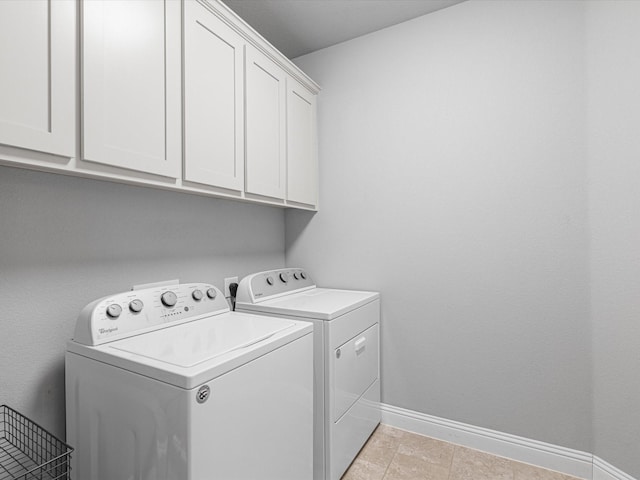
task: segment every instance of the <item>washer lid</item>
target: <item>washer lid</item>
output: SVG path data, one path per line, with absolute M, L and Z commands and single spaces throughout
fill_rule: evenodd
M 300 317 L 327 320 L 332 320 L 379 298 L 379 293 L 375 292 L 343 290 L 320 288 L 313 288 L 308 290 L 267 300 L 255 304 L 245 303 L 235 305 L 238 310 L 251 311 Z
M 96 346 L 81 344 L 72 340 L 67 343 L 67 352 L 80 355 L 173 385 L 180 388 L 192 389 L 252 361 L 312 332 L 313 326 L 308 322 L 232 312 L 228 312 L 185 323 Z
M 111 348 L 161 362 L 185 368 L 191 367 L 224 355 L 235 350 L 239 350 L 258 343 L 282 331 L 294 327 L 294 323 L 285 319 L 270 318 L 266 319 L 248 315 L 237 317 L 223 315 L 218 318 L 214 317 L 209 321 L 202 321 L 161 330 L 115 342 Z

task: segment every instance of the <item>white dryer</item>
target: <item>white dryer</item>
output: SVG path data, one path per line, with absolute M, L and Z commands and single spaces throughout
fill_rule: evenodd
M 221 292 L 209 284 L 185 284 L 158 287 L 112 295 L 89 304 L 82 312 L 77 322 L 74 338 L 67 345 L 66 372 L 67 442 L 75 446 L 71 477 L 77 480 L 113 480 L 128 479 L 151 480 L 310 480 L 313 476 L 313 361 L 312 326 L 305 322 L 231 312 Z
M 314 396 L 315 400 L 314 431 L 314 480 L 339 480 L 380 421 L 379 340 L 380 293 L 318 288 L 306 272 L 298 268 L 289 268 L 252 274 L 241 280 L 236 295 L 236 311 L 265 315 L 273 317 L 311 321 L 314 326 Z

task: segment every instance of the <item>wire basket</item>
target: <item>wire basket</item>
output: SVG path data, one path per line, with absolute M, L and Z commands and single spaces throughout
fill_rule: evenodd
M 70 476 L 70 460 L 73 449 L 37 424 L 6 405 L 1 405 L 0 410 L 0 480 L 68 480 Z

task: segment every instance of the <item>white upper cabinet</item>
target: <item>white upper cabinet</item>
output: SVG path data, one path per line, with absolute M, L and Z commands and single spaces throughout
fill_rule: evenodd
M 82 0 L 82 68 L 83 160 L 174 178 L 179 178 L 182 158 L 181 137 L 181 2 L 173 0 L 114 0 L 106 1 Z
M 219 0 L 0 0 L 0 165 L 12 165 L 74 175 L 286 207 L 314 210 L 318 207 L 318 171 L 316 147 L 316 96 L 320 87 Z
M 308 89 L 290 77 L 287 83 L 287 160 L 288 167 L 287 186 L 287 200 L 312 206 L 317 206 L 318 188 L 317 147 L 316 134 L 316 95 L 312 94 Z
M 0 144 L 68 157 L 75 156 L 75 136 L 76 128 L 75 117 L 76 5 L 74 1 L 18 0 L 2 0 L 0 4 Z
M 245 96 L 246 100 L 246 174 L 245 189 L 247 193 L 281 199 L 285 198 L 286 188 L 286 75 L 283 69 L 252 46 L 247 46 L 245 62 L 246 84 Z
M 184 103 L 184 180 L 240 191 L 244 188 L 244 70 L 243 65 L 244 41 L 242 37 L 225 24 L 202 5 L 193 1 L 186 1 L 184 5 Z

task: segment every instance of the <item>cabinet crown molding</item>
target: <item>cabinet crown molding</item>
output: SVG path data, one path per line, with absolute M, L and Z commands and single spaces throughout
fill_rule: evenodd
M 252 27 L 227 6 L 219 0 L 194 0 L 202 4 L 209 10 L 245 39 L 248 43 L 252 45 L 278 65 L 291 76 L 301 83 L 313 94 L 318 94 L 321 89 L 319 85 L 308 76 L 272 45 Z

